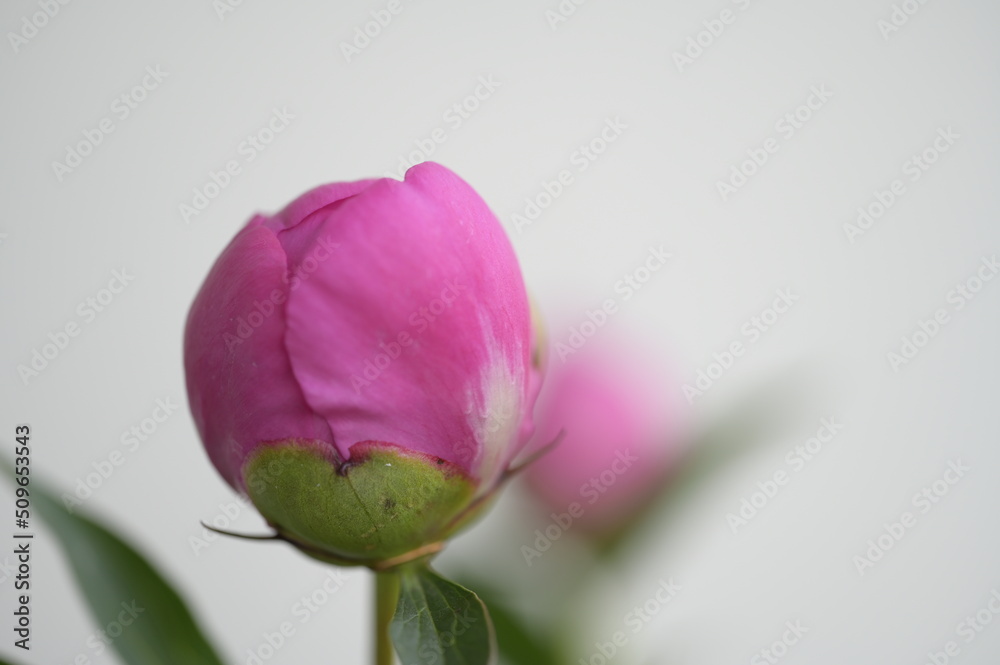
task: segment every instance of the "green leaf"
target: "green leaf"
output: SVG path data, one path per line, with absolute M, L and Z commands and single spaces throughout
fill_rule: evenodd
M 54 533 L 70 561 L 77 581 L 100 629 L 111 641 L 123 661 L 129 665 L 221 665 L 221 661 L 199 629 L 183 601 L 158 572 L 133 548 L 109 530 L 92 519 L 71 513 L 33 477 L 30 485 L 31 515 L 39 515 Z M 11 477 L 12 471 L 7 461 L 0 461 L 0 468 Z
M 505 662 L 515 665 L 559 665 L 567 660 L 560 656 L 559 644 L 556 640 L 556 631 L 549 626 L 531 622 L 524 616 L 513 608 L 515 604 L 509 594 L 502 591 L 494 583 L 497 579 L 465 573 L 457 576 L 461 584 L 477 589 L 477 594 L 487 606 L 494 626 L 499 654 Z M 546 594 L 551 589 L 545 588 Z
M 695 494 L 711 481 L 769 443 L 790 426 L 788 414 L 800 411 L 797 405 L 809 396 L 799 375 L 784 375 L 760 385 L 727 412 L 711 421 L 707 427 L 695 435 L 687 450 L 657 491 L 649 498 L 648 502 L 629 519 L 621 521 L 616 530 L 606 535 L 599 544 L 599 553 L 609 557 L 616 556 L 640 540 L 636 537 L 655 528 L 661 539 L 671 526 L 671 520 L 683 514 Z
M 557 665 L 561 662 L 556 647 L 548 642 L 529 627 L 523 617 L 504 605 L 491 602 L 489 606 L 496 633 L 499 652 L 507 662 L 516 665 Z
M 491 620 L 484 604 L 473 592 L 445 579 L 426 567 L 410 567 L 401 571 L 400 596 L 390 629 L 393 642 L 403 665 L 486 665 L 494 662 L 495 638 Z

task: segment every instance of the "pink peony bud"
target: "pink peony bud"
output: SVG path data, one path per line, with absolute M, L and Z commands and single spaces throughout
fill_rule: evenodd
M 592 340 L 587 345 L 562 359 L 550 358 L 536 413 L 539 441 L 550 441 L 561 429 L 565 436 L 555 449 L 530 466 L 526 472 L 529 487 L 549 511 L 571 515 L 574 524 L 593 534 L 606 533 L 624 524 L 642 508 L 661 485 L 679 454 L 675 404 L 662 377 L 653 376 L 649 358 L 638 357 L 635 350 L 620 346 L 603 346 Z
M 185 331 L 185 364 L 190 405 L 205 448 L 217 469 L 235 489 L 246 491 L 265 517 L 285 538 L 321 558 L 368 564 L 398 556 L 447 536 L 492 491 L 532 431 L 531 413 L 540 369 L 532 362 L 532 332 L 528 302 L 517 260 L 500 224 L 484 202 L 465 182 L 439 164 L 425 163 L 409 169 L 404 180 L 382 179 L 325 185 L 308 192 L 273 217 L 256 216 L 236 236 L 215 263 L 192 306 Z

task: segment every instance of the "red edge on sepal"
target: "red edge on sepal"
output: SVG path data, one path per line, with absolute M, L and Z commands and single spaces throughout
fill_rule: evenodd
M 339 475 L 346 475 L 352 467 L 362 464 L 370 458 L 372 454 L 382 451 L 392 452 L 398 455 L 420 460 L 438 469 L 448 478 L 457 476 L 472 483 L 472 477 L 460 466 L 443 458 L 420 451 L 416 451 L 394 443 L 370 440 L 353 444 L 350 449 L 350 456 L 347 460 L 342 459 L 337 449 L 325 441 L 304 439 L 280 439 L 260 442 L 252 453 L 244 461 L 241 477 L 245 486 L 245 469 L 256 452 L 266 447 L 276 448 L 285 446 L 312 449 L 328 462 L 329 462 Z
M 350 457 L 338 467 L 338 472 L 345 474 L 350 467 L 363 463 L 374 453 L 381 451 L 390 451 L 398 455 L 421 460 L 438 469 L 448 478 L 457 476 L 471 482 L 472 478 L 462 467 L 443 458 L 420 451 L 416 451 L 394 443 L 370 440 L 356 443 L 350 447 Z
M 327 441 L 307 439 L 292 439 L 278 439 L 259 442 L 244 460 L 240 472 L 240 478 L 243 493 L 246 494 L 246 470 L 250 462 L 259 451 L 266 448 L 293 447 L 311 449 L 328 462 L 335 469 L 340 470 L 345 464 L 336 448 Z

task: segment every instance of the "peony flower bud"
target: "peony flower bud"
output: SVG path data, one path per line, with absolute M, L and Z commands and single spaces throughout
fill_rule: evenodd
M 594 340 L 561 360 L 555 357 L 549 362 L 536 413 L 539 441 L 549 441 L 562 429 L 564 437 L 557 447 L 527 468 L 528 486 L 549 511 L 573 516 L 573 524 L 594 535 L 610 532 L 637 514 L 659 487 L 679 455 L 679 437 L 676 432 L 675 413 L 664 380 L 651 374 L 649 358 L 637 357 L 634 350 L 619 346 L 601 346 Z
M 275 216 L 256 216 L 235 237 L 213 266 L 191 308 L 185 331 L 185 365 L 190 408 L 209 457 L 227 482 L 248 495 L 279 534 L 311 555 L 341 563 L 378 564 L 437 543 L 461 526 L 496 486 L 533 429 L 531 414 L 540 370 L 532 360 L 532 331 L 528 301 L 516 257 L 500 224 L 484 202 L 465 182 L 439 164 L 425 163 L 409 169 L 404 180 L 382 179 L 325 185 L 306 193 Z

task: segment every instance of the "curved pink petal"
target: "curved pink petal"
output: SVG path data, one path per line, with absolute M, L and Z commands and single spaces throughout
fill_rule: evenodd
M 503 229 L 481 198 L 463 181 L 440 165 L 425 163 L 409 170 L 404 182 L 381 179 L 335 207 L 322 208 L 279 234 L 293 273 L 301 279 L 292 287 L 288 304 L 286 342 L 293 370 L 310 406 L 328 421 L 341 454 L 347 457 L 353 444 L 368 440 L 387 441 L 457 463 L 488 485 L 520 449 L 519 432 L 528 399 L 531 335 L 527 297 L 516 258 Z M 326 259 L 316 254 L 319 246 L 330 250 Z
M 286 257 L 274 233 L 260 224 L 263 218 L 256 218 L 233 239 L 216 261 L 192 306 L 185 328 L 185 371 L 190 405 L 196 424 L 212 461 L 223 476 L 234 488 L 242 489 L 241 467 L 248 452 L 260 442 L 293 438 L 333 442 L 327 422 L 311 411 L 293 374 L 284 346 L 285 321 L 284 306 L 289 288 L 286 282 Z
M 364 179 L 359 181 L 326 184 L 316 187 L 300 196 L 273 217 L 261 219 L 263 224 L 277 233 L 282 230 L 293 227 L 310 215 L 323 208 L 340 202 L 359 193 L 378 180 L 376 179 Z

